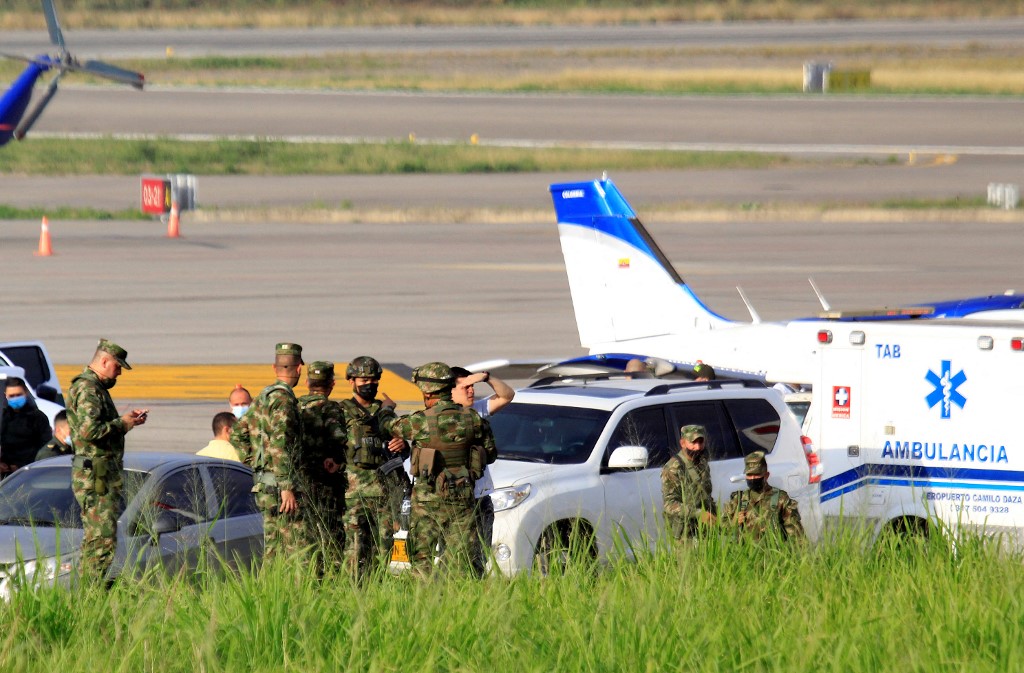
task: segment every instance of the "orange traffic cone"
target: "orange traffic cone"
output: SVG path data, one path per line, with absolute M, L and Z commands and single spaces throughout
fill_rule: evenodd
M 51 238 L 49 230 L 48 218 L 43 215 L 41 225 L 41 231 L 38 249 L 35 255 L 38 256 L 52 256 L 53 252 L 51 242 Z
M 170 213 L 168 223 L 167 238 L 181 238 L 179 226 L 179 210 L 177 202 L 173 202 Z

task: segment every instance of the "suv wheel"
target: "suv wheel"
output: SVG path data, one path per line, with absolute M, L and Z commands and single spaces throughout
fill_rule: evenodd
M 587 523 L 563 521 L 553 525 L 544 531 L 539 539 L 535 558 L 538 570 L 544 575 L 563 574 L 572 566 L 583 567 L 594 562 L 597 556 L 596 545 L 592 528 Z

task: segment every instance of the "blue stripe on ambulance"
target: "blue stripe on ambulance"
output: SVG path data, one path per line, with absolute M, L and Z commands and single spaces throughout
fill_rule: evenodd
M 933 467 L 914 465 L 875 464 L 862 465 L 821 481 L 821 501 L 825 502 L 863 487 L 874 485 L 907 486 L 936 489 L 950 489 L 1024 491 L 1024 471 Z

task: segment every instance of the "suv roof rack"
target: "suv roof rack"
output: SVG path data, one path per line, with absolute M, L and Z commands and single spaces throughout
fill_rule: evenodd
M 702 388 L 710 390 L 717 390 L 721 389 L 725 386 L 733 387 L 752 388 L 758 388 L 762 389 L 767 387 L 765 383 L 759 380 L 741 379 L 718 379 L 714 380 L 698 382 L 694 381 L 683 382 L 660 385 L 650 389 L 645 393 L 644 397 L 668 394 L 675 390 L 693 388 Z
M 585 384 L 592 381 L 619 380 L 642 379 L 654 379 L 653 375 L 647 372 L 634 372 L 627 374 L 624 372 L 603 372 L 597 373 L 544 377 L 530 383 L 527 387 L 534 388 L 548 386 L 560 383 L 571 384 Z

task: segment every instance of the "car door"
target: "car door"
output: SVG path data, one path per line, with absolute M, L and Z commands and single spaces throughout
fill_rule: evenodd
M 205 554 L 204 549 L 208 545 L 207 532 L 210 526 L 209 498 L 202 474 L 196 466 L 189 466 L 167 473 L 144 494 L 145 500 L 130 527 L 135 538 L 132 550 L 136 567 L 142 570 L 160 564 L 171 574 L 183 568 L 193 570 L 198 567 Z
M 602 465 L 602 478 L 605 498 L 605 520 L 609 523 L 598 525 L 606 530 L 607 544 L 615 545 L 617 535 L 621 542 L 629 542 L 626 546 L 627 555 L 632 556 L 632 548 L 653 547 L 663 529 L 660 472 L 669 455 L 670 438 L 664 408 L 659 405 L 630 410 L 620 420 L 607 445 Z M 641 446 L 648 450 L 648 463 L 645 469 L 612 471 L 607 467 L 612 451 L 622 446 Z
M 254 495 L 251 491 L 253 484 L 253 477 L 251 472 L 239 466 L 209 464 L 204 466 L 210 478 L 213 517 L 209 525 L 208 534 L 210 541 L 211 562 L 216 564 L 223 562 L 233 568 L 248 568 L 261 558 L 264 544 L 262 515 L 257 508 Z

